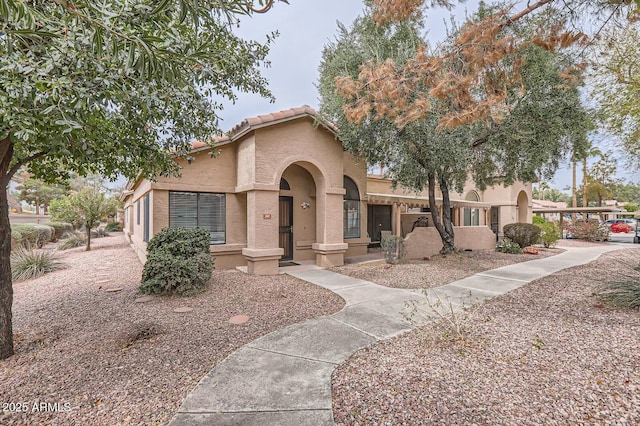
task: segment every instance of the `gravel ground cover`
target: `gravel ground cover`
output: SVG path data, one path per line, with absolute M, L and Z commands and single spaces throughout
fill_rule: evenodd
M 343 300 L 328 291 L 288 276 L 264 277 L 250 276 L 237 271 L 216 271 L 209 289 L 194 298 L 157 298 L 145 303 L 135 303 L 142 266 L 122 235 L 114 234 L 110 237 L 92 240 L 92 252 L 79 248 L 57 253 L 68 268 L 35 279 L 14 284 L 14 328 L 17 355 L 0 362 L 0 399 L 4 412 L 0 414 L 0 424 L 150 425 L 167 423 L 186 395 L 213 366 L 239 347 L 274 330 L 314 317 L 334 313 L 344 306 Z M 251 318 L 243 325 L 229 324 L 229 318 L 243 314 Z M 173 311 L 180 307 L 193 308 L 191 312 L 179 313 Z M 113 293 L 106 290 L 123 288 Z
M 594 295 L 604 279 L 614 280 L 623 269 L 638 263 L 640 249 L 627 249 L 606 254 L 591 264 L 568 269 L 536 281 L 468 311 L 465 319 L 459 322 L 464 331 L 458 335 L 443 320 L 360 351 L 333 373 L 334 418 L 339 425 L 414 425 L 431 424 L 464 425 L 636 425 L 640 424 L 640 311 L 613 308 L 600 302 Z
M 560 248 L 539 248 L 539 255 L 521 254 L 511 254 L 496 252 L 492 250 L 455 253 L 447 256 L 435 255 L 426 260 L 411 260 L 395 265 L 386 264 L 383 260 L 372 262 L 348 265 L 332 268 L 333 271 L 356 278 L 367 280 L 383 286 L 398 288 L 428 288 L 440 286 L 480 272 L 517 263 L 555 255 L 565 251 Z

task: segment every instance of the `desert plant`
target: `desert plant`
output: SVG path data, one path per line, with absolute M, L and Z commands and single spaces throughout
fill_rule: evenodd
M 551 222 L 545 222 L 537 225 L 541 231 L 540 237 L 540 241 L 546 249 L 555 246 L 557 242 L 562 236 L 560 229 L 555 223 Z
M 532 224 L 537 225 L 543 224 L 547 222 L 546 221 L 543 217 L 539 216 L 533 216 L 532 220 Z
M 400 236 L 392 235 L 384 235 L 381 240 L 381 249 L 384 255 L 386 263 L 391 264 L 395 264 L 403 260 L 406 254 L 406 250 L 405 243 L 404 239 Z
M 91 230 L 91 237 L 94 238 L 101 238 L 109 236 L 109 235 L 105 228 L 103 227 L 98 227 L 98 228 Z
M 119 224 L 118 222 L 108 222 L 105 227 L 105 231 L 110 232 L 118 232 L 122 231 L 122 229 Z
M 640 309 L 640 266 L 635 258 L 631 256 L 624 257 L 619 260 L 620 266 L 615 268 L 614 278 L 605 278 L 597 295 L 602 300 L 620 307 L 625 308 Z
M 201 228 L 165 228 L 155 235 L 149 242 L 147 246 L 147 260 L 144 266 L 141 284 L 139 288 L 142 293 L 149 294 L 170 294 L 189 295 L 200 291 L 208 284 L 214 267 L 214 263 L 210 253 L 210 234 L 208 230 Z
M 53 252 L 42 250 L 34 250 L 30 248 L 21 247 L 11 252 L 11 261 L 12 277 L 13 281 L 17 281 L 35 278 L 45 274 L 62 268 L 63 264 L 55 259 Z
M 519 244 L 516 243 L 505 236 L 503 239 L 497 242 L 496 247 L 496 251 L 504 253 L 515 254 L 522 254 L 523 251 Z
M 608 239 L 609 235 L 609 229 L 605 225 L 601 225 L 598 221 L 594 220 L 582 221 L 584 220 L 579 220 L 567 226 L 568 233 L 574 238 L 589 241 L 603 241 Z
M 512 223 L 504 226 L 503 229 L 504 236 L 517 244 L 522 248 L 538 243 L 541 232 L 540 228 L 532 224 L 524 223 Z
M 65 250 L 82 246 L 86 244 L 86 237 L 84 234 L 73 232 L 65 233 L 59 243 L 57 247 L 61 250 Z
M 73 231 L 73 227 L 72 224 L 64 222 L 50 222 L 46 225 L 53 227 L 55 231 L 55 235 L 54 239 L 60 239 L 65 233 L 69 233 Z

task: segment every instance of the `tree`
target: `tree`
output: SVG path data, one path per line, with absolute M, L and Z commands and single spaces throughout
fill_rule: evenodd
M 583 186 L 582 190 L 583 196 L 583 208 L 588 206 L 589 183 L 590 184 L 589 176 L 588 163 L 588 159 L 592 157 L 599 156 L 602 158 L 602 153 L 597 147 L 593 147 L 590 141 L 585 150 L 581 153 L 580 157 L 583 163 Z M 604 191 L 600 187 L 595 193 Z
M 613 196 L 615 189 L 619 182 L 615 177 L 617 168 L 617 162 L 611 151 L 607 151 L 606 153 L 602 154 L 600 160 L 593 165 L 589 170 L 589 174 L 587 177 L 588 186 L 585 187 L 585 199 L 597 199 L 597 206 L 602 206 L 603 199 L 609 199 Z
M 100 221 L 111 215 L 115 215 L 118 204 L 118 200 L 111 198 L 107 198 L 104 193 L 99 192 L 92 188 L 85 188 L 78 192 L 61 199 L 52 201 L 50 211 L 53 219 L 71 223 L 77 228 L 84 227 L 87 239 L 86 251 L 91 250 L 91 229 L 99 225 Z
M 572 197 L 564 192 L 555 188 L 549 188 L 544 191 L 544 199 L 555 202 L 566 202 L 569 206 Z M 542 198 L 538 188 L 533 188 L 532 193 L 533 198 L 542 200 Z
M 633 167 L 637 169 L 640 158 L 640 108 L 638 102 L 640 95 L 640 47 L 637 42 L 640 37 L 640 24 L 636 22 L 628 22 L 626 28 L 620 31 L 610 31 L 600 44 L 602 50 L 595 67 L 594 78 L 595 93 L 600 104 L 603 118 L 607 129 L 621 138 L 623 150 Z
M 62 197 L 66 194 L 67 189 L 64 185 L 54 184 L 47 184 L 40 179 L 28 178 L 21 184 L 15 187 L 18 192 L 18 198 L 20 201 L 24 201 L 35 206 L 35 211 L 36 215 L 40 215 L 40 207 L 42 207 L 42 214 L 47 214 L 49 205 L 51 201 Z
M 13 354 L 11 310 L 13 296 L 10 266 L 10 235 L 6 190 L 10 180 L 19 168 L 27 164 L 35 178 L 50 182 L 67 178 L 72 170 L 81 175 L 94 172 L 113 179 L 120 173 L 131 179 L 139 175 L 152 178 L 160 174 L 179 173 L 174 155 L 187 155 L 193 138 L 209 142 L 219 131 L 216 113 L 223 106 L 212 98 L 236 100 L 236 91 L 256 92 L 266 97 L 272 96 L 258 70 L 264 62 L 274 35 L 268 35 L 265 44 L 239 39 L 232 31 L 238 16 L 265 11 L 274 5 L 272 0 L 254 2 L 248 0 L 155 2 L 112 0 L 79 4 L 63 1 L 41 2 L 2 0 L 0 4 L 0 239 L 0 360 Z
M 416 19 L 378 25 L 374 21 L 376 10 L 368 9 L 364 17 L 355 21 L 351 32 L 342 27 L 337 42 L 324 48 L 320 77 L 321 115 L 336 123 L 340 139 L 350 151 L 365 158 L 369 164 L 383 164 L 394 181 L 417 191 L 428 188 L 430 208 L 433 222 L 442 239 L 444 254 L 455 249 L 450 210 L 449 191 L 454 188 L 460 191 L 470 174 L 480 189 L 499 181 L 509 185 L 516 180 L 529 181 L 536 180 L 540 172 L 550 177 L 573 140 L 581 135 L 588 126 L 589 116 L 579 102 L 575 76 L 560 73 L 572 65 L 570 57 L 553 53 L 532 44 L 503 60 L 520 64 L 517 80 L 488 81 L 487 86 L 495 84 L 492 95 L 482 96 L 482 92 L 471 92 L 468 86 L 440 97 L 441 75 L 448 80 L 470 68 L 477 68 L 484 58 L 467 56 L 453 38 L 432 52 L 419 38 L 420 26 Z M 503 28 L 504 34 L 494 33 L 494 48 L 528 30 L 527 25 L 514 25 Z M 500 110 L 500 117 L 479 113 L 474 122 L 464 111 L 472 102 L 481 109 L 491 104 Z M 428 77 L 418 79 L 414 64 L 418 56 L 424 64 L 431 64 L 432 69 L 420 68 L 419 72 L 428 73 Z M 442 194 L 442 220 L 438 214 L 435 192 L 437 186 Z M 480 21 L 491 12 L 482 8 L 477 16 Z M 470 29 L 465 25 L 456 35 L 458 40 Z M 501 79 L 504 74 L 496 73 L 489 78 Z M 497 105 L 494 97 L 500 97 L 503 108 Z M 425 105 L 414 109 L 414 105 L 421 102 Z M 456 110 L 466 117 L 451 114 Z

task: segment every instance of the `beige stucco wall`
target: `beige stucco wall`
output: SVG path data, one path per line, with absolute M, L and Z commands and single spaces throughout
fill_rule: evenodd
M 363 255 L 367 253 L 367 247 L 371 240 L 367 235 L 367 209 L 366 194 L 368 190 L 367 183 L 367 176 L 366 163 L 361 159 L 355 157 L 346 151 L 343 151 L 343 160 L 344 170 L 343 174 L 349 177 L 354 181 L 358 188 L 360 196 L 360 238 L 348 238 L 343 241 L 349 245 L 345 256 L 349 257 Z
M 408 234 L 405 240 L 407 256 L 408 259 L 417 259 L 438 254 L 442 248 L 441 238 L 437 230 L 433 227 L 421 227 Z M 465 227 L 454 227 L 454 240 L 456 248 L 462 250 L 489 250 L 495 248 L 496 240 L 495 234 L 486 226 L 469 226 Z

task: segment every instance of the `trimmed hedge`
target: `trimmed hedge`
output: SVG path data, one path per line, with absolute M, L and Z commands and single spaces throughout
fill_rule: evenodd
M 64 222 L 50 222 L 46 225 L 53 227 L 55 231 L 55 239 L 57 240 L 61 238 L 65 233 L 69 233 L 73 232 L 73 228 L 72 224 Z
M 118 232 L 122 231 L 122 229 L 119 224 L 118 222 L 110 222 L 106 224 L 105 228 L 104 228 L 106 232 Z
M 55 237 L 55 229 L 49 225 L 22 223 L 20 224 L 11 224 L 12 240 L 12 246 L 18 246 L 41 247 L 48 242 L 54 241 Z
M 541 233 L 541 229 L 536 225 L 525 223 L 514 223 L 503 226 L 503 230 L 504 236 L 517 244 L 522 248 L 538 243 Z
M 147 260 L 144 266 L 141 284 L 139 290 L 146 294 L 168 294 L 189 295 L 199 292 L 209 283 L 214 267 L 214 262 L 210 253 L 210 232 L 203 228 L 164 228 L 147 243 Z

